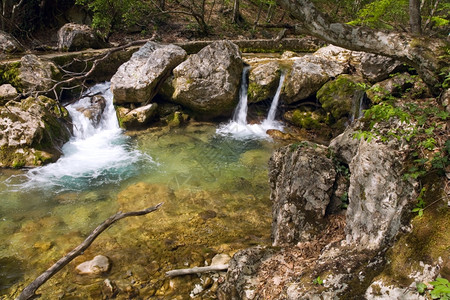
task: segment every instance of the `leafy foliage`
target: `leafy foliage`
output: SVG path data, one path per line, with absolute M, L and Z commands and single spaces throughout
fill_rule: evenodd
M 424 201 L 423 197 L 426 191 L 426 189 L 424 186 L 421 190 L 417 200 L 419 200 L 418 201 L 415 208 L 411 211 L 413 212 L 417 212 L 418 216 L 421 217 L 426 206 L 426 202 Z
M 319 275 L 318 277 L 314 279 L 313 283 L 317 285 L 323 285 L 324 282 L 323 281 Z
M 357 18 L 348 24 L 355 25 L 361 25 L 370 26 L 375 28 L 394 29 L 398 23 L 407 24 L 408 20 L 408 0 L 377 0 L 369 3 L 360 10 L 359 10 L 357 14 Z
M 432 291 L 430 293 L 432 299 L 439 299 L 446 300 L 450 299 L 450 284 L 448 280 L 447 279 L 438 277 L 435 281 L 429 283 L 434 287 Z

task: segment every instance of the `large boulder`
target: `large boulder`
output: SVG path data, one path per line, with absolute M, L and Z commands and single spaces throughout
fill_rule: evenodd
M 326 156 L 326 151 L 325 147 L 302 141 L 300 144 L 283 147 L 274 152 L 269 162 L 269 179 L 271 190 L 271 198 L 273 205 L 272 211 L 273 215 L 272 232 L 273 245 L 277 246 L 286 245 L 292 245 L 300 241 L 308 241 L 319 232 L 323 226 L 325 213 L 330 201 L 336 177 L 336 172 L 332 160 Z
M 230 41 L 216 41 L 190 57 L 184 62 L 174 69 L 174 77 L 173 81 L 174 91 L 172 99 L 175 102 L 183 105 L 206 117 L 212 117 L 231 113 L 236 103 L 243 66 L 241 55 L 238 47 Z
M 58 38 L 58 49 L 61 51 L 76 51 L 85 49 L 89 48 L 98 49 L 103 48 L 109 45 L 101 39 L 101 38 L 93 29 L 86 25 L 71 23 L 67 23 L 59 29 L 57 34 Z
M 54 100 L 44 96 L 40 96 L 36 98 L 30 97 L 19 102 L 10 101 L 4 107 L 0 107 L 0 167 L 32 167 L 55 161 L 62 155 L 61 148 L 64 143 L 68 141 L 71 135 L 70 125 L 70 118 L 66 109 L 61 106 Z
M 250 69 L 249 77 L 248 90 L 248 103 L 254 103 L 266 100 L 274 96 L 276 91 L 279 84 L 280 76 L 280 64 L 276 61 L 269 61 L 271 62 L 261 63 Z
M 21 52 L 24 50 L 21 46 L 13 36 L 8 33 L 5 32 L 0 30 L 0 53 L 10 53 Z
M 348 72 L 349 66 L 349 61 L 351 56 L 351 52 L 342 48 L 332 46 L 328 46 L 318 50 L 317 52 L 312 55 L 306 55 L 295 60 L 291 70 L 288 74 L 283 89 L 283 98 L 286 103 L 291 103 L 303 100 L 313 95 L 329 80 L 341 74 Z
M 170 75 L 172 70 L 184 60 L 187 54 L 181 47 L 173 45 L 161 45 L 154 42 L 148 42 L 134 53 L 129 61 L 121 65 L 111 80 L 111 88 L 114 93 L 114 104 L 133 103 L 147 103 L 154 97 L 161 87 L 163 83 Z
M 95 125 L 93 126 L 98 126 L 99 123 L 101 119 L 101 117 L 106 106 L 106 100 L 103 96 L 97 95 L 95 95 L 89 99 L 89 105 L 86 107 L 80 107 L 76 109 L 79 111 Z
M 20 87 L 24 92 L 45 91 L 50 90 L 54 85 L 61 77 L 61 73 L 56 65 L 52 62 L 48 60 L 40 58 L 33 54 L 29 54 L 22 57 L 20 63 L 19 73 L 17 77 Z

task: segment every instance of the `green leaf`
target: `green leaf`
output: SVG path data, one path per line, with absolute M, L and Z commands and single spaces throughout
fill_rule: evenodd
M 427 288 L 427 285 L 422 282 L 418 282 L 417 284 L 416 282 L 416 288 L 419 294 L 424 294 Z

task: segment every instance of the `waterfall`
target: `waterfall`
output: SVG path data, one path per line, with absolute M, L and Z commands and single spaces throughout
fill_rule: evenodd
M 128 137 L 124 136 L 119 126 L 113 103 L 113 96 L 111 92 L 109 83 L 102 83 L 91 87 L 79 101 L 66 107 L 72 119 L 73 125 L 73 137 L 62 147 L 63 155 L 57 162 L 30 170 L 26 175 L 24 182 L 18 188 L 30 188 L 49 187 L 59 191 L 76 191 L 109 183 L 116 183 L 130 177 L 137 171 L 138 165 L 142 165 L 142 160 L 152 160 L 133 148 Z M 101 95 L 104 100 L 103 112 L 96 121 L 87 117 L 84 112 L 92 105 L 92 95 Z
M 283 126 L 280 122 L 275 120 L 276 111 L 277 109 L 282 87 L 284 81 L 285 75 L 284 73 L 281 74 L 279 84 L 269 110 L 267 118 L 261 124 L 248 124 L 247 120 L 248 102 L 247 98 L 248 90 L 248 84 L 247 75 L 250 67 L 246 66 L 243 71 L 241 84 L 239 94 L 239 102 L 234 112 L 232 120 L 228 123 L 220 126 L 217 130 L 217 134 L 230 135 L 238 139 L 255 138 L 270 138 L 266 133 L 267 130 L 272 129 L 282 130 Z
M 360 91 L 359 93 L 355 93 L 355 94 L 352 100 L 352 113 L 350 117 L 350 123 L 354 122 L 354 121 L 363 117 L 363 111 L 367 109 L 368 109 L 369 105 L 366 95 L 365 91 Z
M 247 78 L 250 67 L 249 66 L 245 66 L 242 73 L 240 90 L 239 91 L 239 102 L 235 110 L 233 117 L 233 121 L 241 125 L 246 125 L 247 123 L 248 100 L 248 80 Z

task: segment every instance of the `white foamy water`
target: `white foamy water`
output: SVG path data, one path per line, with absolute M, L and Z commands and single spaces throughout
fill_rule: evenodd
M 237 106 L 232 119 L 229 123 L 222 125 L 217 129 L 217 133 L 223 135 L 230 135 L 238 139 L 257 138 L 261 138 L 265 139 L 269 137 L 266 132 L 271 129 L 283 130 L 283 126 L 281 122 L 275 120 L 276 111 L 278 106 L 282 85 L 284 81 L 285 75 L 284 73 L 281 74 L 279 84 L 275 95 L 273 99 L 266 119 L 260 124 L 248 124 L 247 121 L 248 99 L 247 101 L 248 84 L 247 75 L 250 67 L 245 67 L 242 76 L 241 85 L 239 95 L 239 102 Z
M 94 86 L 87 91 L 84 98 L 66 107 L 72 117 L 73 125 L 73 137 L 62 147 L 63 155 L 57 162 L 30 170 L 25 176 L 25 180 L 18 186 L 22 188 L 31 188 L 42 187 L 55 188 L 62 191 L 69 190 L 78 190 L 88 187 L 117 182 L 128 178 L 134 174 L 142 160 L 151 161 L 151 158 L 134 149 L 130 144 L 130 139 L 122 134 L 122 129 L 120 129 L 113 104 L 113 96 L 111 92 L 109 83 L 102 83 Z M 102 95 L 106 101 L 106 105 L 98 125 L 94 126 L 93 122 L 84 116 L 79 110 L 90 105 L 90 95 Z

